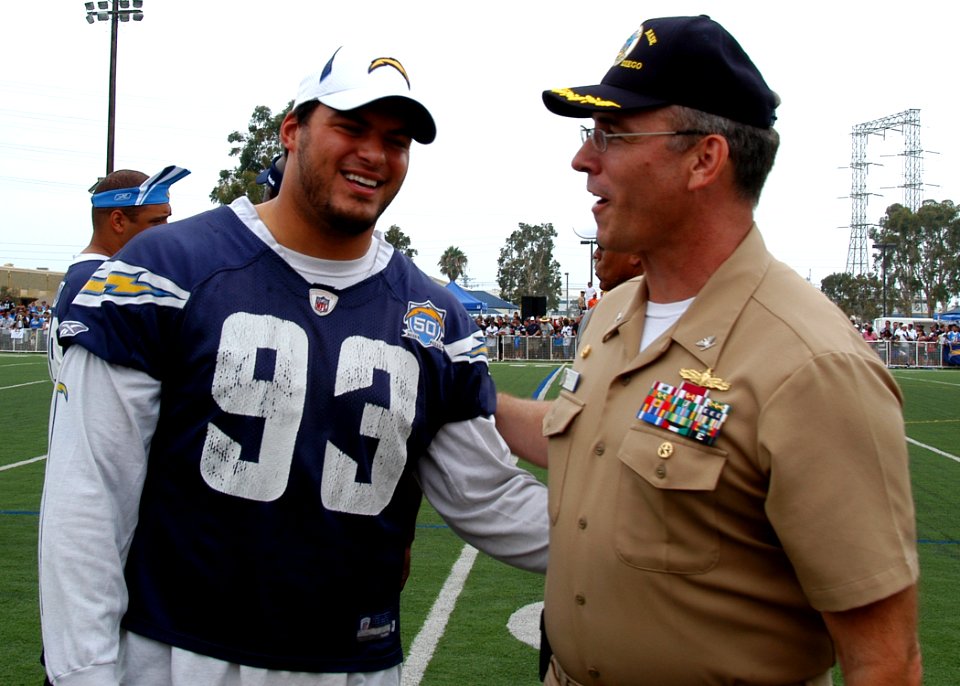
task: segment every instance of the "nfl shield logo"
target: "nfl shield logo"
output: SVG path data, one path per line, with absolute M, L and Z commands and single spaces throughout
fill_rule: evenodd
M 338 296 L 332 292 L 322 289 L 315 288 L 310 290 L 309 295 L 310 304 L 315 314 L 319 316 L 325 316 L 332 312 L 336 305 L 338 300 Z

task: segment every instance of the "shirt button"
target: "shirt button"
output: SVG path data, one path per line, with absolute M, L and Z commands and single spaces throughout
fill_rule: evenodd
M 663 459 L 667 459 L 672 456 L 674 450 L 674 446 L 671 442 L 665 441 L 660 444 L 657 451 L 659 457 Z
M 655 473 L 658 478 L 662 479 L 666 477 L 667 471 L 665 465 L 661 463 L 662 464 L 658 464 L 655 470 Z
M 587 526 L 587 522 L 586 518 L 582 517 L 578 520 L 578 526 L 581 530 L 586 528 Z
M 604 454 L 605 450 L 605 444 L 602 442 L 598 442 L 595 446 L 594 451 L 596 455 L 600 456 Z
M 575 597 L 576 604 L 581 605 L 585 605 L 585 597 L 581 594 L 577 594 Z

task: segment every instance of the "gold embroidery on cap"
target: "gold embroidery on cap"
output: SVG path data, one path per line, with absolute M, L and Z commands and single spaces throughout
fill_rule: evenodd
M 579 94 L 568 88 L 553 89 L 551 92 L 572 102 L 581 103 L 602 107 L 608 107 L 619 108 L 622 106 L 615 102 L 601 99 L 591 95 Z

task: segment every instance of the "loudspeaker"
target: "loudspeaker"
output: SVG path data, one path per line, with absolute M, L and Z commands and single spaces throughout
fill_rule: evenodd
M 539 318 L 546 314 L 546 296 L 521 296 L 521 316 L 525 322 L 531 316 Z

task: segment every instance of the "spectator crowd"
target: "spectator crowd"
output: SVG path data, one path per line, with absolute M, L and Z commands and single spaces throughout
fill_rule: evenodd
M 541 317 L 530 316 L 524 321 L 519 312 L 514 312 L 512 316 L 478 314 L 475 320 L 477 325 L 485 334 L 489 338 L 501 336 L 533 336 L 567 338 L 576 336 L 582 314 L 572 317 L 549 317 L 545 316 Z
M 26 305 L 18 305 L 13 301 L 9 299 L 0 302 L 0 330 L 20 331 L 25 330 L 41 330 L 46 332 L 49 328 L 51 313 L 51 309 L 47 301 L 34 301 Z
M 491 359 L 572 359 L 575 351 L 578 332 L 585 311 L 578 308 L 575 316 L 528 316 L 524 319 L 519 311 L 509 315 L 488 315 L 478 314 L 475 318 L 476 325 L 486 334 L 488 353 Z
M 871 344 L 889 365 L 914 366 L 937 366 L 941 364 L 960 365 L 960 325 L 954 322 L 946 322 L 934 321 L 928 329 L 924 323 L 904 322 L 893 320 L 885 320 L 880 331 L 876 331 L 871 323 L 867 323 L 857 326 L 864 340 Z

